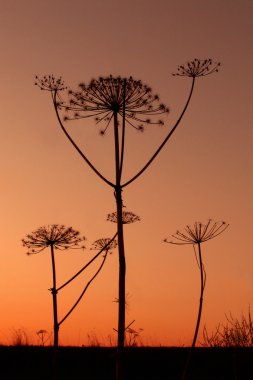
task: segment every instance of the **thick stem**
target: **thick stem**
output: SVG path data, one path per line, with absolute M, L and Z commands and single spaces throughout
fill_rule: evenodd
M 117 349 L 116 372 L 116 380 L 122 380 L 124 375 L 124 360 L 123 353 L 124 355 L 125 333 L 125 282 L 126 268 L 124 248 L 123 226 L 122 217 L 122 207 L 121 188 L 116 186 L 116 190 L 117 214 L 118 238 L 119 267 L 119 272 L 118 305 L 118 342 Z
M 114 115 L 114 128 L 115 150 L 115 161 L 116 181 L 115 192 L 117 212 L 117 220 L 118 242 L 119 266 L 119 277 L 118 300 L 118 338 L 116 370 L 116 379 L 119 380 L 123 379 L 123 354 L 125 338 L 125 280 L 126 268 L 124 248 L 123 223 L 122 208 L 123 208 L 122 195 L 122 191 L 120 183 L 121 172 L 120 167 L 120 155 L 119 142 L 118 127 L 117 112 Z
M 195 347 L 199 329 L 202 311 L 203 300 L 204 286 L 204 268 L 202 260 L 201 249 L 201 244 L 199 241 L 198 246 L 199 263 L 200 271 L 200 281 L 201 279 L 200 294 L 199 307 L 197 321 L 194 336 L 192 344 L 192 348 Z
M 57 305 L 57 299 L 56 280 L 56 271 L 54 253 L 54 249 L 53 244 L 50 245 L 51 251 L 52 268 L 53 278 L 53 286 L 51 290 L 52 294 L 53 302 L 53 310 L 54 330 L 54 346 L 55 348 L 58 347 L 58 336 L 59 326 L 58 322 Z
M 119 264 L 119 285 L 118 302 L 119 300 L 118 307 L 119 307 L 118 312 L 118 346 L 119 350 L 124 347 L 125 329 L 125 282 L 126 268 L 124 248 L 123 226 L 122 219 L 122 206 L 121 189 L 117 190 L 116 191 L 117 208 L 117 212 L 118 222 L 117 220 L 118 228 L 118 242 Z

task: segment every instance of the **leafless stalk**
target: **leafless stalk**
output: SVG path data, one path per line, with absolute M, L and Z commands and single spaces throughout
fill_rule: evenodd
M 194 335 L 192 344 L 191 348 L 193 349 L 195 347 L 198 335 L 201 317 L 202 312 L 203 300 L 204 291 L 206 283 L 206 273 L 202 258 L 201 244 L 216 237 L 225 231 L 229 225 L 223 221 L 221 222 L 213 222 L 210 218 L 206 224 L 199 222 L 194 223 L 193 227 L 187 225 L 183 232 L 178 231 L 172 236 L 173 240 L 164 239 L 164 242 L 171 244 L 182 245 L 186 245 L 190 244 L 193 245 L 195 255 L 200 272 L 200 296 L 198 312 L 197 320 Z M 183 372 L 182 380 L 185 379 L 189 364 L 192 350 L 191 350 L 188 357 L 186 365 Z M 197 246 L 198 254 L 196 254 L 195 246 Z

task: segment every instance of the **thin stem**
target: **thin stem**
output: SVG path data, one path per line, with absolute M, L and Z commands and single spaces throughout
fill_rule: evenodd
M 99 273 L 101 270 L 104 264 L 108 254 L 108 250 L 106 250 L 106 252 L 104 256 L 103 260 L 98 270 L 97 271 L 86 285 L 84 289 L 79 297 L 75 303 L 67 313 L 62 319 L 59 323 L 59 326 L 63 323 L 76 307 L 81 300 L 83 296 L 87 290 L 89 286 Z
M 119 142 L 118 123 L 118 119 L 116 111 L 113 116 L 114 122 L 114 135 L 115 153 L 115 173 L 116 187 L 120 187 L 120 153 Z
M 66 136 L 77 151 L 85 161 L 96 174 L 105 182 L 112 187 L 114 187 L 114 184 L 104 177 L 93 165 L 84 154 L 77 145 L 71 137 L 63 125 L 58 112 L 57 102 L 56 98 L 57 94 L 56 90 L 53 96 L 53 101 L 54 107 L 56 114 L 57 118 L 61 128 Z
M 193 350 L 195 347 L 199 329 L 202 311 L 203 299 L 203 295 L 205 286 L 206 278 L 206 274 L 203 263 L 202 259 L 201 248 L 201 243 L 199 242 L 197 243 L 198 247 L 198 264 L 200 271 L 200 296 L 198 314 L 195 330 L 193 341 L 187 359 L 181 379 L 181 380 L 185 380 L 187 375 L 187 373 L 191 359 L 192 354 Z
M 105 245 L 89 262 L 83 267 L 73 276 L 66 282 L 57 289 L 57 292 L 63 288 L 67 285 L 72 281 L 88 267 L 103 251 L 108 247 L 115 238 L 117 236 L 118 232 L 116 232 L 112 239 L 106 244 Z
M 54 249 L 53 244 L 50 245 L 51 251 L 52 268 L 53 278 L 53 286 L 51 290 L 53 301 L 53 309 L 54 329 L 54 346 L 55 348 L 58 347 L 58 332 L 59 328 L 57 310 L 57 299 L 56 280 L 56 270 L 55 266 Z
M 176 129 L 185 113 L 187 109 L 192 96 L 193 91 L 195 82 L 195 77 L 192 78 L 192 83 L 191 88 L 187 101 L 183 110 L 181 114 L 176 123 L 167 136 L 150 159 L 142 169 L 133 177 L 128 181 L 122 185 L 122 188 L 128 185 L 140 176 L 149 166 L 153 161 L 170 138 Z
M 195 347 L 198 334 L 201 317 L 202 311 L 203 300 L 203 296 L 205 285 L 205 279 L 206 277 L 204 268 L 202 260 L 201 249 L 201 243 L 198 243 L 199 264 L 200 272 L 200 294 L 199 307 L 197 321 L 196 325 L 195 332 L 192 344 L 192 348 L 194 348 Z

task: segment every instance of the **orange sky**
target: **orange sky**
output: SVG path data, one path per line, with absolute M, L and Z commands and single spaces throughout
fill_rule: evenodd
M 51 271 L 49 252 L 27 257 L 20 241 L 28 233 L 45 224 L 58 223 L 77 229 L 88 238 L 86 251 L 60 252 L 57 259 L 59 285 L 73 274 L 93 255 L 88 248 L 97 238 L 113 236 L 116 225 L 105 221 L 107 214 L 116 210 L 113 191 L 89 169 L 66 140 L 57 123 L 49 96 L 34 86 L 34 76 L 48 74 L 62 75 L 67 85 L 75 88 L 80 81 L 89 82 L 91 78 L 110 74 L 135 77 L 150 85 L 171 110 L 164 127 L 148 127 L 143 135 L 129 130 L 127 137 L 126 160 L 124 178 L 128 179 L 140 169 L 176 120 L 184 105 L 191 83 L 190 79 L 170 76 L 178 65 L 194 58 L 212 58 L 222 63 L 220 73 L 198 80 L 190 107 L 175 135 L 146 173 L 125 189 L 123 195 L 126 208 L 140 216 L 141 222 L 125 227 L 128 305 L 126 318 L 129 323 L 134 320 L 133 328 L 143 328 L 142 336 L 143 344 L 186 345 L 191 342 L 196 321 L 199 293 L 199 275 L 192 248 L 172 246 L 162 243 L 163 239 L 197 220 L 206 222 L 208 218 L 227 221 L 230 225 L 227 232 L 202 246 L 207 276 L 201 331 L 204 323 L 210 331 L 220 322 L 225 322 L 225 312 L 238 317 L 247 312 L 253 298 L 253 259 L 251 238 L 253 205 L 252 152 L 252 28 L 253 4 L 251 0 L 173 1 L 122 0 L 60 1 L 12 0 L 0 3 L 1 83 L 0 91 L 1 117 L 0 161 L 1 181 L 0 314 L 0 342 L 11 343 L 13 330 L 25 329 L 31 341 L 37 342 L 35 331 L 42 329 L 52 330 Z M 86 344 L 88 334 L 95 334 L 101 342 L 107 343 L 109 335 L 115 339 L 113 328 L 117 328 L 117 306 L 114 301 L 117 296 L 118 263 L 116 250 L 109 258 L 103 271 L 80 305 L 60 329 L 61 344 Z M 91 119 L 84 127 L 70 130 L 92 161 L 108 178 L 114 178 L 112 132 L 102 138 Z M 85 282 L 85 275 L 58 296 L 60 318 L 79 295 Z

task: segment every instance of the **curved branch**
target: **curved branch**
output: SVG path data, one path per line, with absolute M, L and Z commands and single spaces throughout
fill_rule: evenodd
M 86 291 L 93 280 L 94 280 L 101 270 L 105 262 L 106 258 L 108 254 L 108 250 L 107 250 L 104 257 L 102 262 L 99 268 L 92 278 L 90 280 L 86 285 L 84 289 L 79 297 L 75 303 L 67 313 L 58 324 L 58 326 L 60 326 L 72 312 L 81 300 Z
M 89 166 L 102 180 L 112 187 L 116 186 L 115 185 L 103 176 L 93 165 L 84 154 L 77 145 L 71 137 L 65 128 L 60 118 L 57 107 L 57 103 L 56 99 L 57 93 L 56 91 L 53 96 L 53 101 L 54 107 L 56 114 L 57 118 L 61 128 L 68 139 L 77 151 Z
M 187 101 L 183 110 L 180 116 L 174 126 L 164 140 L 150 159 L 142 169 L 133 177 L 128 181 L 121 186 L 122 188 L 128 185 L 140 176 L 149 166 L 153 161 L 170 138 L 176 129 L 184 115 L 187 109 L 192 96 L 193 91 L 195 82 L 195 77 L 193 77 L 192 80 L 192 84 L 191 88 Z
M 118 232 L 116 232 L 112 239 L 109 241 L 108 242 L 94 257 L 83 267 L 73 276 L 66 282 L 58 288 L 56 290 L 57 292 L 63 288 L 67 285 L 72 281 L 88 267 L 103 251 L 108 247 L 115 238 L 117 236 Z

